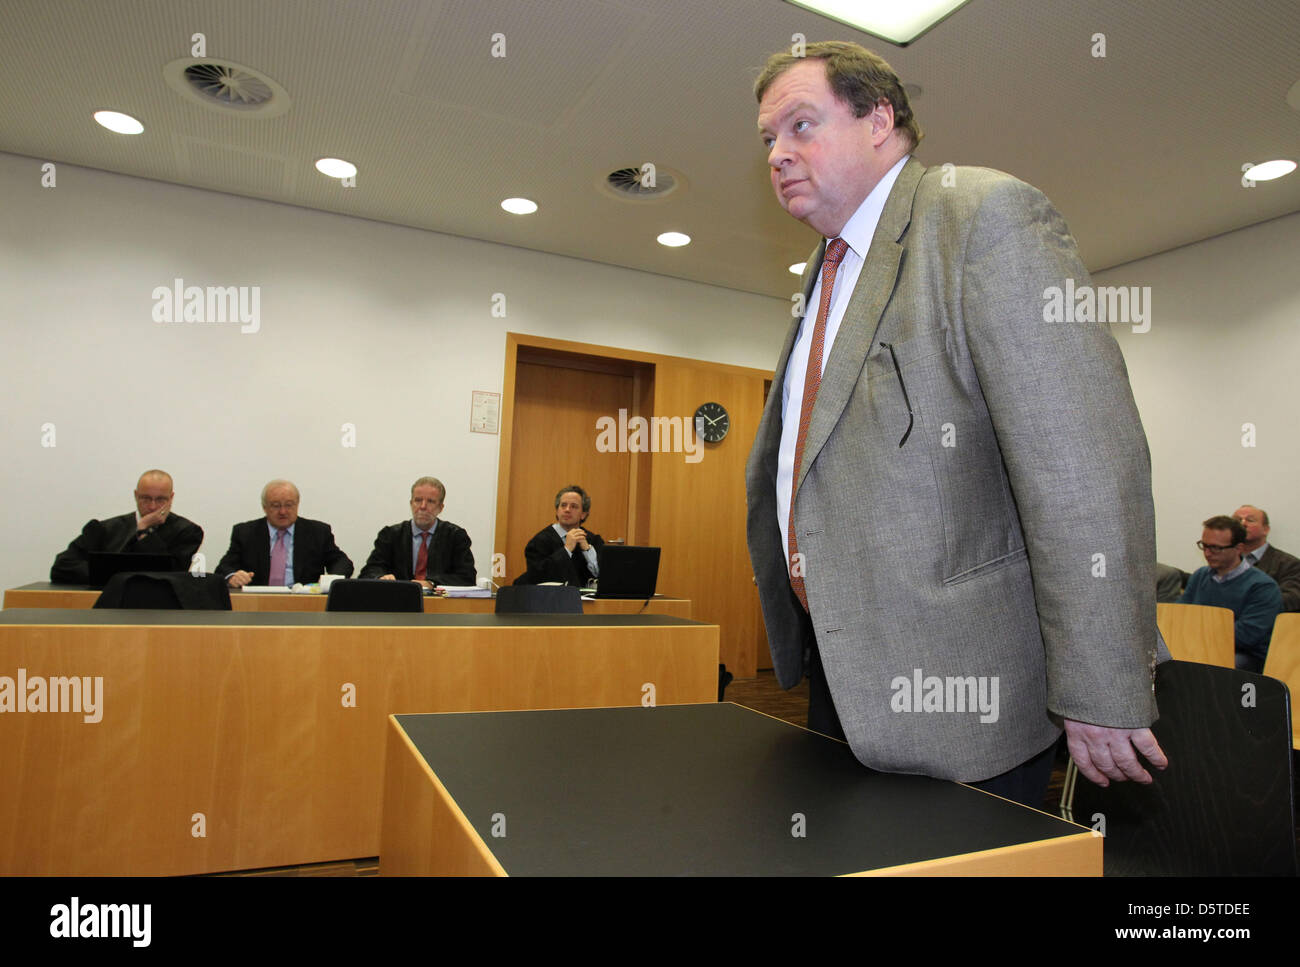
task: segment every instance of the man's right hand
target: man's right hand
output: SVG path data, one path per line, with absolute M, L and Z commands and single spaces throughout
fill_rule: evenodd
M 229 588 L 241 588 L 251 583 L 254 576 L 252 572 L 240 570 L 230 575 L 227 580 Z
M 589 546 L 585 532 L 582 528 L 576 527 L 567 532 L 564 541 L 566 550 L 570 553 L 574 552 L 575 547 L 585 552 Z
M 151 528 L 159 526 L 165 521 L 170 508 L 169 503 L 164 503 L 146 515 L 141 516 L 137 526 L 137 531 L 145 531 Z

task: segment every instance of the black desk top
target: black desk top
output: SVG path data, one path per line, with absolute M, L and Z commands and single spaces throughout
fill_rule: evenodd
M 871 772 L 856 761 L 847 745 L 730 703 L 645 708 L 399 715 L 397 721 L 505 870 L 512 875 L 821 875 L 858 872 L 1083 833 L 1086 829 L 955 783 L 922 777 Z M 795 837 L 796 813 L 803 816 L 806 836 Z M 503 816 L 506 836 L 492 836 L 494 827 Z
M 12 590 L 31 591 L 93 591 L 97 592 L 102 589 L 97 588 L 92 588 L 88 585 L 68 584 L 57 584 L 49 582 L 33 582 L 28 584 L 20 586 Z
M 702 622 L 662 615 L 449 614 L 322 612 L 249 612 L 204 610 L 68 609 L 0 609 L 0 625 L 72 625 L 281 626 L 338 627 L 352 626 L 375 627 L 621 627 L 704 626 Z

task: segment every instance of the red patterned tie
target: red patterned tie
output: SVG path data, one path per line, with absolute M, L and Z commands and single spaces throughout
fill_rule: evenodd
M 427 571 L 429 531 L 421 531 L 421 545 L 418 554 L 414 579 L 418 581 L 425 580 Z
M 817 316 L 810 346 L 804 384 L 801 414 L 796 442 L 791 489 L 788 535 L 791 573 L 790 584 L 806 612 L 808 607 L 801 560 L 798 555 L 794 509 L 807 434 L 820 384 L 827 321 L 831 304 L 836 273 L 847 248 L 847 243 L 841 238 L 835 238 L 827 245 L 821 269 L 821 290 Z

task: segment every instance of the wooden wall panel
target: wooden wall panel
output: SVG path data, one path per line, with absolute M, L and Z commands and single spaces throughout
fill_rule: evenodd
M 499 481 L 498 492 L 508 492 L 508 511 L 504 547 L 507 558 L 506 579 L 496 578 L 499 584 L 508 584 L 525 571 L 523 551 L 528 540 L 555 517 L 554 499 L 557 488 L 573 482 L 585 488 L 594 500 L 590 526 L 607 539 L 626 539 L 629 528 L 629 489 L 630 459 L 627 453 L 597 453 L 596 419 L 633 407 L 633 376 L 572 368 L 557 362 L 543 364 L 520 361 L 516 368 L 510 480 Z
M 613 475 L 610 484 L 593 484 L 592 527 L 603 536 L 663 547 L 659 586 L 661 593 L 693 598 L 692 615 L 721 627 L 721 659 L 737 677 L 753 677 L 758 667 L 771 667 L 745 540 L 744 467 L 772 376 L 769 371 L 511 333 L 507 337 L 503 407 L 502 454 L 499 467 L 496 551 L 508 554 L 511 581 L 524 543 L 548 518 L 519 508 L 521 482 L 537 475 L 530 462 L 540 460 L 536 441 L 527 450 L 511 440 L 522 432 L 534 437 L 548 427 L 549 439 L 556 438 L 555 424 L 570 421 L 571 404 L 561 393 L 573 379 L 567 368 L 626 375 L 631 381 L 628 416 L 691 418 L 703 402 L 720 402 L 731 413 L 731 430 L 722 444 L 706 445 L 702 461 L 687 464 L 684 453 L 595 454 L 595 417 L 619 415 L 613 401 L 602 415 L 594 398 L 583 413 L 590 426 L 591 457 L 600 456 L 590 479 L 603 482 L 604 464 L 627 468 L 626 476 Z M 618 487 L 621 479 L 628 494 L 624 532 L 610 528 L 599 486 Z M 525 422 L 512 415 L 529 406 L 536 412 Z M 551 375 L 527 373 L 533 367 L 554 369 Z M 569 461 L 580 461 L 583 455 L 570 451 Z M 553 503 L 554 487 L 544 500 Z
M 690 421 L 700 403 L 719 402 L 729 411 L 731 428 L 726 438 L 718 444 L 702 444 L 702 458 L 693 464 L 681 453 L 652 454 L 651 539 L 663 548 L 659 583 L 662 589 L 692 588 L 694 616 L 721 627 L 720 658 L 737 677 L 754 677 L 759 653 L 768 653 L 745 538 L 746 505 L 743 473 L 763 405 L 763 376 L 683 360 L 660 362 L 656 369 L 654 414 L 662 416 L 681 416 Z

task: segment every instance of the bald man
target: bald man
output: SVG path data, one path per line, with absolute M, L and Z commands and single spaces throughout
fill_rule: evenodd
M 1246 539 L 1243 543 L 1243 559 L 1274 579 L 1279 586 L 1282 596 L 1282 612 L 1300 612 L 1300 559 L 1268 543 L 1270 527 L 1268 513 L 1252 505 L 1242 505 L 1232 516 L 1242 524 L 1246 531 Z
M 324 572 L 349 577 L 353 572 L 353 563 L 337 545 L 330 524 L 299 517 L 300 492 L 290 480 L 277 479 L 267 483 L 262 492 L 261 502 L 265 517 L 234 525 L 232 529 L 230 547 L 219 563 L 215 573 L 222 575 L 231 589 L 249 586 L 287 586 L 317 582 Z
M 90 520 L 76 539 L 56 557 L 50 572 L 51 583 L 86 585 L 89 581 L 89 555 L 93 552 L 117 552 L 168 555 L 177 571 L 187 570 L 203 539 L 203 530 L 192 522 L 171 512 L 174 495 L 172 477 L 164 471 L 153 468 L 140 476 L 134 492 L 137 511 L 104 520 Z

